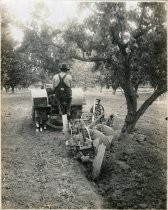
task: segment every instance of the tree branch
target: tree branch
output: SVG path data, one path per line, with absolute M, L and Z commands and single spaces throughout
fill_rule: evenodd
M 72 58 L 86 62 L 90 62 L 101 61 L 107 61 L 107 58 L 95 56 L 96 57 L 91 57 L 85 58 L 84 56 L 82 57 L 78 55 L 74 54 L 71 55 Z M 64 52 L 65 52 L 66 54 L 67 50 L 60 46 L 52 42 L 53 43 L 44 43 L 44 45 L 48 45 L 49 46 L 50 45 L 60 49 Z
M 89 58 L 81 57 L 80 56 L 75 54 L 76 53 L 70 53 L 73 54 L 69 56 L 72 58 L 86 62 L 104 61 L 107 61 L 107 58 L 95 56 L 96 57 L 87 57 Z M 44 41 L 40 38 L 42 37 L 36 36 L 36 39 L 44 46 L 53 46 L 61 50 L 63 51 L 61 52 L 67 53 L 67 49 L 59 45 L 54 43 L 53 41 L 47 42 L 42 42 Z M 15 50 L 19 53 L 23 52 L 26 48 L 27 50 L 28 45 L 29 47 L 30 42 L 26 43 L 25 42 L 22 46 Z M 38 49 L 36 49 L 34 50 L 38 52 Z
M 167 87 L 166 86 L 161 89 L 159 89 L 155 90 L 153 94 L 144 102 L 136 113 L 136 120 L 137 122 L 140 117 L 141 116 L 144 114 L 147 109 L 157 98 L 158 97 L 162 94 L 166 92 L 167 91 Z

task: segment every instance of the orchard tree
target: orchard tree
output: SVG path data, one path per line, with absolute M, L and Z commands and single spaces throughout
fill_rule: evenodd
M 166 51 L 166 42 L 167 38 L 166 29 L 166 6 L 164 2 L 145 3 L 147 2 L 138 3 L 137 7 L 133 10 L 128 10 L 125 3 L 120 3 L 103 2 L 99 3 L 81 3 L 82 7 L 86 7 L 92 11 L 91 15 L 86 19 L 82 25 L 75 23 L 70 25 L 64 36 L 64 40 L 68 43 L 76 44 L 76 48 L 81 49 L 80 53 L 73 48 L 70 53 L 74 59 L 78 59 L 82 61 L 89 62 L 103 63 L 105 67 L 109 72 L 113 71 L 120 86 L 123 90 L 125 95 L 127 106 L 127 112 L 124 126 L 121 132 L 133 132 L 137 121 L 144 113 L 147 109 L 161 94 L 165 93 L 167 89 L 166 84 L 166 70 L 167 64 L 166 60 L 167 56 Z M 155 90 L 154 93 L 145 101 L 139 109 L 137 109 L 137 97 L 136 92 L 139 85 L 148 81 Z
M 5 87 L 6 90 L 6 92 L 9 86 L 8 82 L 9 78 L 7 72 L 8 72 L 9 64 L 10 57 L 13 57 L 13 50 L 11 40 L 9 40 L 9 33 L 8 26 L 10 22 L 10 19 L 8 15 L 7 14 L 6 9 L 3 4 L 3 7 L 1 7 L 1 88 Z
M 14 91 L 14 87 L 19 83 L 20 77 L 20 70 L 19 72 L 17 68 L 19 68 L 20 64 L 20 59 L 19 61 L 18 55 L 15 54 L 14 49 L 15 43 L 12 39 L 10 35 L 9 26 L 10 25 L 12 21 L 8 14 L 7 9 L 3 6 L 5 5 L 0 5 L 2 6 L 1 9 L 1 86 L 6 88 L 4 89 L 8 90 L 11 86 L 12 90 L 13 93 Z
M 22 62 L 21 61 L 22 65 L 22 70 L 20 72 L 20 79 L 19 83 L 20 87 L 24 88 L 28 88 L 31 84 L 38 83 L 36 82 L 40 81 L 39 70 L 37 70 L 37 67 L 32 63 L 31 62 L 26 56 L 27 55 L 21 54 L 19 54 L 19 57 Z M 44 74 L 42 72 L 40 73 L 43 74 L 44 77 Z
M 49 76 L 59 72 L 59 64 L 62 62 L 67 62 L 68 59 L 71 60 L 68 54 L 61 50 L 61 45 L 60 30 L 53 28 L 48 26 L 46 22 L 46 17 L 48 14 L 47 8 L 44 3 L 37 2 L 32 13 L 33 20 L 30 24 L 25 25 L 19 22 L 17 23 L 9 19 L 7 10 L 4 9 L 2 21 L 2 81 L 2 85 L 6 87 L 11 87 L 14 92 L 15 85 L 20 85 L 23 87 L 27 87 L 33 83 L 40 81 L 43 83 L 48 82 Z M 10 35 L 9 30 L 9 25 L 15 25 L 22 30 L 24 34 L 23 40 L 17 48 Z M 60 48 L 56 48 L 55 45 L 59 43 Z M 69 64 L 71 63 L 69 60 Z
M 21 45 L 17 50 L 18 53 L 23 54 L 29 58 L 29 62 L 34 66 L 38 67 L 38 69 L 42 69 L 45 71 L 42 73 L 50 74 L 52 75 L 59 72 L 59 64 L 64 61 L 67 61 L 66 54 L 63 55 L 61 49 L 57 48 L 55 48 L 52 40 L 54 39 L 59 31 L 57 30 L 53 30 L 49 27 L 47 25 L 43 25 L 39 28 L 34 26 L 37 26 L 37 23 L 33 21 L 32 26 L 33 27 L 28 27 L 22 26 L 25 35 L 23 41 Z
M 18 86 L 19 85 L 26 87 L 27 87 L 33 82 L 35 82 L 36 78 L 35 74 L 32 71 L 32 67 L 33 67 L 28 58 L 28 56 L 26 56 L 17 52 L 17 48 L 15 47 L 19 44 L 13 40 L 11 35 L 10 30 L 11 25 L 15 25 L 15 24 L 11 18 L 12 17 L 9 17 L 7 8 L 3 5 L 1 5 L 1 57 L 1 88 L 5 87 L 6 91 L 10 88 L 12 89 L 12 92 L 14 92 L 14 88 Z
M 32 13 L 32 22 L 28 25 L 18 24 L 23 31 L 24 33 L 24 37 L 23 41 L 21 45 L 17 50 L 18 53 L 24 54 L 28 56 L 30 61 L 33 65 L 37 67 L 43 71 L 43 75 L 47 76 L 48 75 L 52 75 L 58 73 L 60 70 L 60 63 L 64 62 L 68 62 L 68 64 L 71 64 L 71 60 L 68 53 L 61 49 L 63 48 L 62 41 L 63 41 L 60 35 L 62 30 L 49 26 L 46 21 L 46 17 L 48 16 L 48 10 L 47 5 L 41 2 L 37 2 Z M 55 46 L 59 46 L 60 47 L 55 47 Z M 40 79 L 44 80 L 44 78 Z M 40 71 L 39 74 L 40 76 Z
M 30 63 L 26 62 L 25 58 L 23 58 L 20 54 L 15 51 L 14 46 L 15 46 L 13 42 L 10 37 L 4 36 L 2 34 L 2 45 L 1 52 L 2 56 L 1 69 L 1 83 L 3 88 L 4 86 L 7 91 L 10 87 L 12 90 L 12 92 L 14 92 L 14 88 L 18 85 L 24 86 L 28 88 L 29 85 L 33 82 L 37 81 L 34 72 L 32 72 L 32 65 L 30 65 Z

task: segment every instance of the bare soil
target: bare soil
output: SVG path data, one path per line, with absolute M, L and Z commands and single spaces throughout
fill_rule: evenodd
M 22 91 L 14 94 L 8 93 L 2 93 L 2 97 L 1 124 L 2 128 L 1 155 L 2 162 L 1 166 L 2 188 L 2 209 L 33 209 L 37 208 L 64 209 L 66 208 L 77 209 L 89 208 L 96 209 L 108 208 L 113 209 L 126 209 L 130 208 L 137 209 L 166 209 L 166 141 L 167 137 L 166 133 L 167 121 L 165 120 L 166 114 L 166 103 L 164 98 L 150 106 L 146 113 L 143 115 L 137 124 L 137 132 L 147 135 L 146 141 L 138 141 L 134 139 L 128 138 L 123 141 L 114 140 L 111 148 L 106 153 L 99 178 L 94 182 L 89 179 L 89 170 L 80 163 L 68 155 L 65 146 L 64 136 L 60 130 L 49 129 L 43 132 L 36 133 L 34 124 L 31 118 L 31 108 L 30 91 Z M 118 115 L 122 123 L 126 112 L 126 108 L 124 96 L 120 93 L 113 95 L 111 91 L 103 90 L 102 93 L 91 91 L 86 91 L 86 105 L 83 110 L 88 112 L 93 103 L 93 98 L 101 98 L 107 115 L 113 113 Z M 139 95 L 139 106 L 149 94 L 145 93 Z

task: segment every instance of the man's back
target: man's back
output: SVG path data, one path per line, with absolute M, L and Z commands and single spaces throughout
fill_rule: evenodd
M 64 79 L 64 83 L 69 87 L 71 87 L 72 77 L 72 76 L 63 72 L 62 72 L 58 74 L 56 74 L 53 78 L 53 90 L 59 85 L 60 81 L 60 80 L 59 75 L 62 78 L 66 75 L 66 77 Z
M 62 64 L 61 69 L 60 67 L 61 72 L 53 77 L 53 90 L 55 94 L 55 101 L 58 107 L 59 111 L 59 113 L 68 114 L 66 115 L 70 116 L 71 102 L 72 98 L 72 94 L 71 85 L 72 79 L 71 75 L 68 74 L 69 69 L 66 64 Z M 63 103 L 66 103 L 66 105 L 65 109 L 63 109 L 61 108 Z

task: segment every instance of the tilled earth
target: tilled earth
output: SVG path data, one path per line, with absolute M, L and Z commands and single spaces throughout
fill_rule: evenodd
M 98 192 L 104 197 L 103 208 L 122 209 L 166 209 L 166 202 L 167 170 L 167 122 L 164 118 L 167 116 L 166 107 L 166 95 L 162 95 L 157 101 L 153 103 L 139 120 L 136 127 L 137 129 L 136 133 L 142 135 L 142 134 L 146 135 L 146 139 L 142 140 L 138 138 L 131 138 L 131 136 L 124 137 L 120 140 L 114 137 L 112 142 L 112 146 L 110 150 L 106 152 L 100 176 L 96 183 Z M 121 93 L 117 93 L 117 95 L 112 95 L 112 93 L 104 90 L 103 93 L 97 93 L 96 97 L 102 99 L 102 103 L 105 108 L 107 116 L 112 113 L 117 114 L 118 120 L 118 125 L 114 129 L 116 130 L 122 126 L 123 120 L 126 113 L 126 106 L 124 97 Z M 147 97 L 149 97 L 150 93 L 139 93 L 138 106 L 140 106 Z M 93 101 L 93 95 L 88 92 L 87 95 L 87 102 Z
M 69 157 L 66 152 L 64 137 L 61 131 L 54 131 L 48 130 L 44 132 L 35 133 L 35 128 L 31 119 L 31 109 L 30 92 L 18 92 L 14 94 L 2 95 L 2 175 L 2 208 L 11 208 L 13 209 L 18 208 L 22 209 L 27 208 L 51 208 L 55 209 L 60 208 L 71 208 L 75 209 L 80 208 L 101 208 L 102 202 L 101 197 L 95 191 L 93 187 L 85 177 L 78 162 Z
M 44 208 L 61 209 L 69 208 L 73 209 L 94 208 L 116 208 L 125 209 L 129 208 L 140 209 L 166 209 L 166 108 L 166 104 L 161 102 L 155 103 L 151 106 L 137 124 L 137 132 L 147 135 L 146 141 L 139 141 L 129 138 L 119 141 L 114 139 L 111 149 L 107 151 L 104 159 L 100 176 L 95 182 L 89 181 L 86 177 L 90 177 L 82 165 L 67 154 L 64 137 L 61 131 L 55 131 L 50 129 L 43 132 L 36 133 L 34 125 L 31 118 L 31 103 L 29 91 L 22 91 L 14 94 L 8 93 L 2 93 L 2 115 L 1 113 L 2 129 L 1 156 L 2 162 L 1 166 L 2 180 L 2 209 Z M 113 113 L 118 114 L 122 121 L 126 112 L 126 108 L 124 98 L 122 94 L 112 95 L 112 93 L 106 92 L 95 94 L 95 92 L 86 91 L 86 105 L 83 111 L 88 111 L 93 103 L 93 98 L 97 97 L 101 98 L 107 115 Z M 147 97 L 147 94 L 140 95 L 139 104 Z

